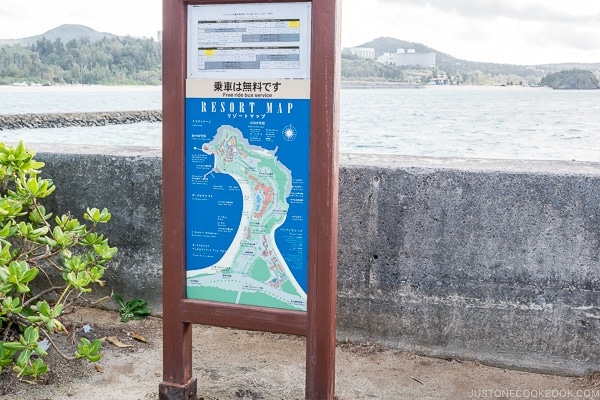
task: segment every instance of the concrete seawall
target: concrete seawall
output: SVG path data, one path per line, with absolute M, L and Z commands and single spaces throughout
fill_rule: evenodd
M 141 122 L 158 122 L 162 121 L 162 110 L 144 110 L 142 111 L 97 112 L 73 113 L 26 114 L 12 114 L 0 115 L 0 131 L 27 128 L 55 128 L 77 126 L 99 126 L 119 124 L 129 124 Z
M 600 319 L 600 164 L 571 162 L 499 161 L 370 157 L 342 157 L 340 176 L 339 298 L 338 319 L 341 334 L 352 340 L 367 340 L 435 356 L 478 360 L 484 363 L 566 374 L 579 374 L 600 368 L 600 349 L 597 341 Z
M 476 360 L 491 365 L 563 374 L 581 374 L 600 369 L 600 347 L 597 339 L 600 325 L 600 163 L 474 160 L 342 155 L 340 163 L 340 203 L 338 289 L 338 339 L 376 343 L 438 357 Z M 57 190 L 46 207 L 57 213 L 69 210 L 79 216 L 87 206 L 108 207 L 114 215 L 105 234 L 120 250 L 115 263 L 108 273 L 106 293 L 112 289 L 128 298 L 143 296 L 157 312 L 161 307 L 161 151 L 143 148 L 55 148 L 51 151 L 29 144 L 47 164 L 43 174 L 54 180 Z

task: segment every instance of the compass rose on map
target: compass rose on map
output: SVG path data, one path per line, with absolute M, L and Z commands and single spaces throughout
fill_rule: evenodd
M 297 132 L 294 126 L 290 124 L 291 125 L 286 126 L 282 131 L 283 138 L 288 141 L 292 141 L 296 138 L 297 134 Z

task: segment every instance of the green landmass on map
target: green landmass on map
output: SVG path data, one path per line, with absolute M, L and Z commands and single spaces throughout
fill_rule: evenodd
M 292 185 L 292 172 L 278 160 L 274 151 L 267 150 L 250 144 L 239 129 L 225 124 L 219 128 L 213 140 L 203 145 L 202 152 L 214 155 L 214 165 L 211 171 L 205 175 L 205 179 L 210 179 L 212 174 L 221 173 L 230 175 L 240 186 L 243 200 L 242 215 L 238 229 L 232 243 L 218 262 L 206 268 L 191 271 L 187 273 L 188 298 L 297 310 L 306 310 L 306 294 L 291 272 L 275 241 L 274 234 L 277 228 L 285 222 L 289 206 L 287 201 Z

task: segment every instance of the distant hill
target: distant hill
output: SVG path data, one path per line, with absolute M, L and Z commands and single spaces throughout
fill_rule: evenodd
M 29 45 L 34 44 L 43 37 L 53 42 L 59 38 L 64 43 L 74 39 L 88 38 L 93 43 L 102 40 L 104 37 L 111 38 L 119 36 L 109 33 L 103 32 L 99 32 L 91 28 L 82 25 L 70 24 L 66 24 L 50 30 L 42 34 L 30 37 L 18 39 L 0 40 L 0 45 L 14 45 L 12 44 Z
M 417 53 L 429 53 L 434 52 L 446 56 L 448 56 L 436 50 L 419 43 L 410 42 L 388 37 L 381 37 L 363 44 L 358 47 L 366 47 L 375 49 L 375 56 L 376 58 L 384 54 L 385 52 L 394 53 L 400 48 L 407 49 L 415 49 Z
M 486 74 L 506 74 L 527 75 L 527 67 L 518 65 L 476 62 L 459 59 L 445 53 L 419 43 L 409 42 L 398 39 L 387 37 L 381 37 L 369 42 L 365 43 L 359 46 L 374 48 L 376 57 L 380 56 L 385 52 L 395 53 L 399 48 L 410 49 L 414 49 L 418 53 L 436 53 L 436 66 L 440 69 L 452 74 L 460 73 L 463 74 L 478 70 Z
M 532 68 L 550 72 L 576 68 L 579 69 L 600 70 L 600 63 L 589 64 L 581 63 L 548 64 L 532 66 L 478 62 L 464 60 L 456 58 L 450 55 L 419 43 L 405 41 L 389 37 L 381 37 L 360 45 L 359 47 L 367 47 L 375 49 L 376 58 L 386 52 L 395 53 L 399 48 L 410 49 L 414 49 L 418 53 L 436 53 L 436 66 L 441 69 L 451 74 L 460 73 L 466 73 L 478 70 L 486 74 L 513 74 L 522 76 L 526 76 L 532 74 Z

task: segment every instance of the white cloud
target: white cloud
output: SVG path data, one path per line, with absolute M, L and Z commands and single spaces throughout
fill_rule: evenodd
M 420 43 L 459 58 L 476 61 L 522 64 L 535 64 L 559 62 L 600 62 L 600 2 L 592 0 L 481 0 L 374 0 L 366 2 L 362 0 L 343 0 L 343 46 L 355 46 L 383 35 Z
M 533 64 L 552 62 L 600 62 L 600 1 L 596 0 L 367 0 L 339 0 L 342 8 L 342 45 L 346 47 L 356 46 L 382 36 L 387 36 L 423 44 L 462 59 L 503 63 Z M 155 37 L 162 24 L 162 0 L 51 0 L 0 0 L 0 38 L 16 38 L 37 35 L 65 23 L 82 24 L 100 31 L 124 35 Z
M 426 1 L 418 0 L 382 0 L 382 5 L 393 6 L 410 5 L 420 7 L 426 7 L 447 14 L 463 17 L 492 20 L 499 18 L 505 18 L 526 21 L 542 21 L 548 23 L 600 23 L 600 8 L 593 1 L 585 0 L 577 0 L 573 2 L 550 0 L 505 0 L 501 1 L 493 0 L 430 0 Z
M 162 0 L 87 0 L 83 1 L 63 0 L 34 0 L 25 2 L 21 0 L 0 0 L 0 38 L 18 38 L 32 36 L 43 33 L 62 24 L 80 24 L 88 26 L 96 30 L 125 35 L 155 37 L 157 31 L 162 27 Z

